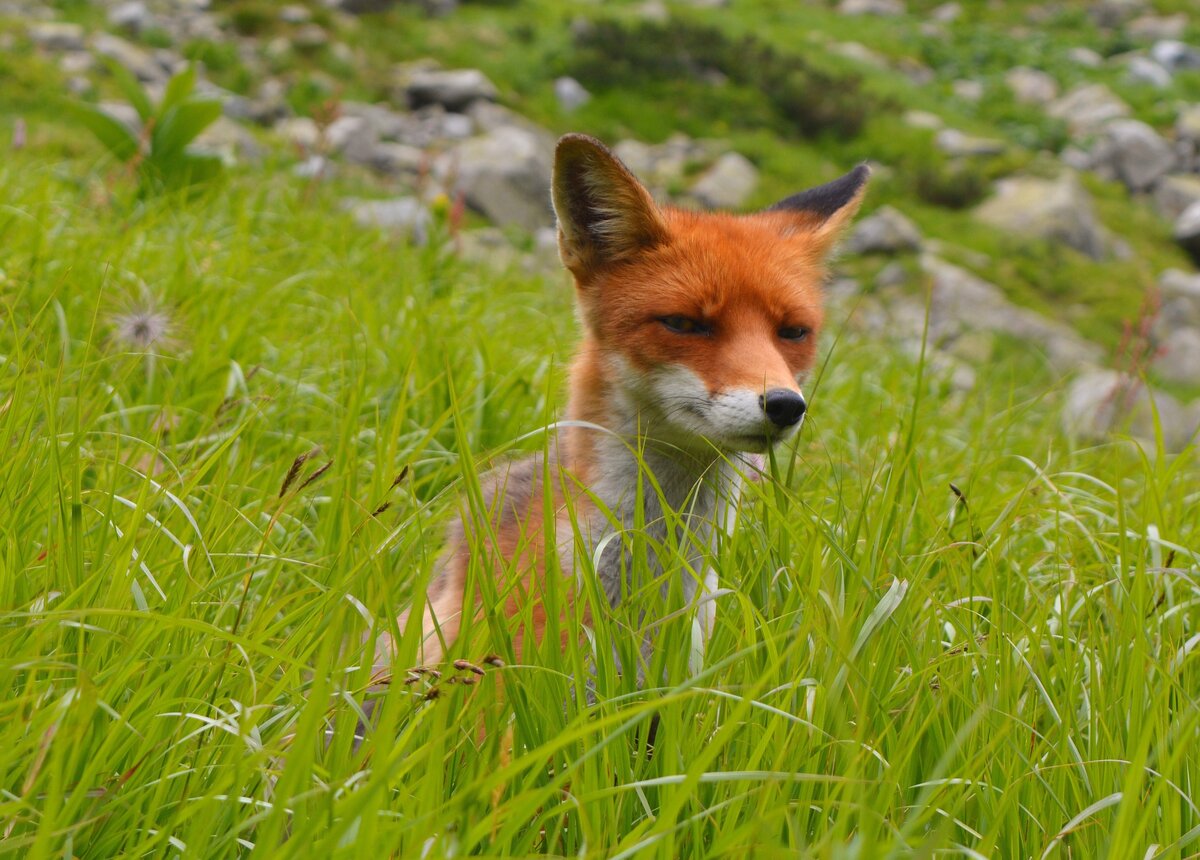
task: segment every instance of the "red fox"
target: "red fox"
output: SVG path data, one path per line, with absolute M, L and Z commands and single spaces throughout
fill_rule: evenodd
M 459 634 L 465 613 L 478 613 L 479 600 L 465 594 L 471 564 L 477 576 L 491 577 L 506 613 L 525 620 L 512 634 L 513 652 L 519 657 L 530 639 L 541 642 L 550 616 L 540 601 L 548 577 L 561 576 L 568 592 L 580 571 L 576 557 L 590 558 L 604 596 L 614 605 L 621 599 L 631 549 L 629 542 L 609 539 L 615 531 L 639 528 L 651 533 L 641 547 L 661 545 L 668 522 L 663 506 L 680 513 L 697 542 L 696 563 L 683 573 L 682 594 L 695 611 L 694 638 L 700 650 L 714 628 L 716 573 L 702 563 L 718 529 L 730 528 L 742 485 L 739 458 L 765 451 L 796 433 L 807 410 L 800 383 L 813 366 L 822 322 L 822 285 L 826 255 L 859 206 L 870 170 L 864 165 L 831 182 L 790 197 L 764 211 L 746 215 L 695 212 L 658 205 L 630 171 L 599 140 L 571 133 L 558 142 L 551 186 L 561 260 L 574 277 L 583 338 L 571 369 L 567 419 L 551 447 L 551 467 L 565 471 L 572 480 L 543 482 L 541 456 L 499 470 L 483 483 L 484 503 L 492 519 L 483 529 L 459 520 L 423 607 L 420 661 L 438 661 Z M 377 651 L 377 669 L 390 666 L 395 644 L 384 635 Z M 646 470 L 652 474 L 658 491 L 634 492 Z M 558 623 L 564 646 L 579 634 Z

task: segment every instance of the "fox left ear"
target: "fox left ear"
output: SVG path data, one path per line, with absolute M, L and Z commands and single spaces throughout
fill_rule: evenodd
M 763 214 L 780 213 L 788 216 L 783 226 L 784 236 L 803 235 L 817 242 L 822 251 L 826 250 L 842 231 L 859 208 L 865 193 L 866 182 L 871 172 L 867 165 L 862 164 L 838 179 L 788 197 L 765 210 Z

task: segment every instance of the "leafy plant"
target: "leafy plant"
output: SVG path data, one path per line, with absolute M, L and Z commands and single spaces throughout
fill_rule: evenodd
M 196 76 L 194 67 L 190 66 L 170 79 L 157 107 L 132 74 L 114 61 L 107 64 L 119 88 L 136 111 L 141 124 L 136 131 L 96 105 L 75 101 L 67 103 L 69 114 L 96 137 L 116 160 L 120 161 L 137 177 L 140 193 L 147 194 L 198 185 L 211 180 L 220 174 L 223 164 L 218 156 L 191 150 L 188 146 L 221 115 L 221 105 L 218 100 L 195 95 Z

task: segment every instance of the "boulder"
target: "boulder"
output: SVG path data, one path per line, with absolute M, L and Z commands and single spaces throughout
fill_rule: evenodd
M 224 163 L 231 166 L 238 163 L 257 162 L 263 157 L 264 149 L 247 129 L 222 115 L 198 136 L 191 148 L 197 151 L 216 155 L 220 157 Z
M 1178 137 L 1200 143 L 1200 104 L 1193 104 L 1184 107 L 1177 116 L 1175 126 Z
M 1157 209 L 1164 217 L 1170 220 L 1176 219 L 1192 204 L 1200 201 L 1200 176 L 1193 174 L 1168 175 L 1159 181 L 1154 190 L 1153 195 Z
M 748 197 L 755 191 L 759 181 L 759 171 L 748 159 L 736 152 L 728 152 L 721 156 L 717 160 L 699 179 L 690 189 L 690 196 L 705 207 L 719 209 L 735 209 L 743 205 Z
M 1176 269 L 1169 269 L 1161 274 L 1158 281 L 1159 305 L 1152 332 L 1157 343 L 1161 343 L 1178 330 L 1192 328 L 1200 328 L 1200 275 L 1188 274 Z
M 1092 168 L 1103 175 L 1115 177 L 1134 192 L 1143 192 L 1153 187 L 1157 181 L 1176 166 L 1176 156 L 1172 147 L 1150 126 L 1140 121 L 1131 119 L 1116 119 L 1105 126 L 1102 137 L 1092 152 Z
M 1172 15 L 1156 15 L 1152 14 L 1142 15 L 1130 21 L 1126 27 L 1126 33 L 1135 39 L 1150 40 L 1168 40 L 1181 38 L 1187 29 L 1188 18 L 1185 13 L 1180 12 Z
M 1170 72 L 1154 60 L 1140 55 L 1135 55 L 1129 59 L 1127 66 L 1127 76 L 1131 82 L 1149 85 L 1159 88 L 1165 88 L 1170 86 L 1172 82 L 1172 77 Z
M 363 227 L 373 227 L 401 233 L 411 237 L 416 244 L 423 244 L 427 241 L 431 218 L 429 210 L 416 197 L 399 197 L 390 199 L 376 200 L 363 200 L 355 198 L 346 198 L 341 204 L 343 209 L 350 212 L 356 222 Z
M 951 87 L 953 92 L 957 97 L 969 102 L 977 102 L 982 99 L 984 92 L 984 86 L 982 82 L 974 79 L 960 79 L 952 82 Z
M 1146 0 L 1095 0 L 1089 4 L 1088 12 L 1094 22 L 1098 27 L 1109 28 L 1116 28 L 1145 11 L 1147 6 Z
M 467 204 L 501 226 L 511 224 L 531 231 L 554 223 L 549 186 L 554 144 L 547 136 L 519 126 L 501 126 L 483 135 L 465 140 L 450 151 L 442 172 L 449 178 L 456 174 L 458 189 L 464 194 Z
M 935 144 L 942 152 L 954 157 L 987 156 L 1002 154 L 1007 148 L 1007 144 L 1002 140 L 972 136 L 955 129 L 947 128 L 936 133 Z
M 164 84 L 170 75 L 170 69 L 155 56 L 144 49 L 125 40 L 107 33 L 98 33 L 91 40 L 92 50 L 97 54 L 108 58 L 119 64 L 144 83 Z
M 1023 66 L 1012 68 L 1005 76 L 1005 81 L 1017 101 L 1022 103 L 1044 105 L 1054 100 L 1059 94 L 1059 86 L 1054 77 L 1041 70 Z
M 1094 50 L 1080 46 L 1076 46 L 1067 51 L 1067 58 L 1076 64 L 1085 68 L 1093 69 L 1101 67 L 1104 61 L 1102 56 Z
M 576 79 L 566 76 L 557 78 L 554 82 L 554 91 L 556 99 L 564 112 L 573 113 L 591 100 L 591 94 Z
M 1194 203 L 1181 213 L 1174 223 L 1173 232 L 1175 241 L 1195 260 L 1200 264 L 1200 203 Z
M 899 0 L 842 0 L 837 7 L 839 14 L 857 16 L 859 15 L 892 16 L 904 15 L 907 10 L 904 3 Z
M 433 104 L 442 106 L 445 110 L 460 112 L 475 100 L 494 101 L 498 95 L 497 87 L 480 71 L 475 69 L 457 69 L 453 70 L 419 70 L 412 73 L 407 82 L 405 89 L 410 107 L 417 108 Z
M 1073 89 L 1048 105 L 1047 112 L 1051 117 L 1065 120 L 1073 133 L 1080 134 L 1095 132 L 1112 120 L 1128 116 L 1130 112 L 1129 106 L 1102 84 L 1084 84 Z
M 1200 327 L 1186 327 L 1174 330 L 1168 334 L 1157 344 L 1158 349 L 1152 364 L 1153 370 L 1164 380 L 1183 384 L 1200 385 Z
M 32 22 L 28 27 L 27 32 L 31 41 L 40 48 L 50 51 L 78 51 L 84 49 L 84 28 L 76 23 L 52 22 Z
M 892 254 L 899 252 L 921 250 L 922 236 L 915 224 L 903 214 L 891 206 L 883 206 L 871 215 L 858 221 L 853 230 L 841 246 L 847 253 L 856 254 L 879 253 Z
M 1186 43 L 1171 39 L 1158 41 L 1151 47 L 1150 54 L 1151 58 L 1172 73 L 1185 70 L 1193 70 L 1200 69 L 1200 50 Z
M 136 35 L 152 27 L 156 23 L 146 4 L 140 0 L 130 0 L 130 2 L 121 2 L 109 9 L 108 14 L 108 23 L 112 28 L 125 30 Z
M 1096 219 L 1089 196 L 1072 174 L 1065 174 L 1054 181 L 1033 177 L 1017 177 L 1001 180 L 995 186 L 995 195 L 975 209 L 975 216 L 985 223 L 1015 235 L 1060 242 L 1094 259 L 1103 259 L 1109 251 L 1109 240 L 1106 232 Z
M 1176 399 L 1163 392 L 1150 390 L 1140 379 L 1110 369 L 1094 369 L 1076 377 L 1067 390 L 1062 411 L 1062 427 L 1069 435 L 1088 441 L 1105 441 L 1115 434 L 1129 434 L 1146 447 L 1155 445 L 1155 412 L 1163 433 L 1165 446 L 1169 450 L 1181 450 L 1195 429 L 1194 421 Z

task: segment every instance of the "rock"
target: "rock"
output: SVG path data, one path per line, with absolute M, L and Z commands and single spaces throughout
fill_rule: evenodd
M 144 83 L 165 83 L 169 76 L 169 71 L 156 57 L 145 50 L 125 40 L 107 33 L 99 33 L 92 37 L 91 46 L 95 53 L 115 61 Z
M 1050 116 L 1066 121 L 1073 133 L 1080 134 L 1095 132 L 1112 120 L 1128 116 L 1130 112 L 1129 106 L 1115 95 L 1104 84 L 1083 84 L 1048 105 L 1047 112 Z
M 410 107 L 417 108 L 433 104 L 439 105 L 450 111 L 461 111 L 475 100 L 494 101 L 498 95 L 497 87 L 480 71 L 475 69 L 458 69 L 454 70 L 431 70 L 414 72 L 407 82 L 406 91 Z
M 1175 127 L 1177 135 L 1181 138 L 1200 143 L 1200 104 L 1193 104 L 1183 108 L 1177 116 Z
M 877 68 L 884 69 L 890 67 L 887 58 L 859 42 L 849 41 L 832 44 L 831 48 L 835 53 L 859 63 Z
M 130 0 L 130 2 L 123 2 L 111 8 L 108 13 L 108 23 L 112 28 L 125 30 L 136 35 L 152 27 L 155 23 L 154 19 L 145 3 L 140 0 Z
M 1082 46 L 1076 46 L 1067 51 L 1067 58 L 1078 65 L 1091 69 L 1100 68 L 1103 64 L 1103 58 L 1100 54 L 1093 50 Z
M 1168 269 L 1161 274 L 1158 282 L 1159 298 L 1158 312 L 1154 320 L 1152 333 L 1156 343 L 1161 343 L 1178 330 L 1190 328 L 1200 328 L 1200 275 L 1191 275 L 1175 269 Z
M 1173 232 L 1175 241 L 1200 264 L 1200 203 L 1194 203 L 1181 213 L 1174 223 Z
M 225 99 L 223 107 L 224 114 L 234 120 L 252 122 L 265 126 L 272 126 L 289 115 L 290 108 L 286 100 L 284 84 L 276 79 L 268 78 L 260 86 L 256 95 L 252 98 L 236 96 Z
M 554 91 L 557 101 L 564 112 L 570 113 L 576 111 L 591 100 L 591 94 L 576 79 L 566 76 L 557 78 L 554 82 Z
M 316 123 L 310 117 L 296 117 L 282 120 L 275 125 L 275 131 L 286 141 L 293 146 L 305 150 L 315 149 L 321 141 L 321 132 Z
M 923 254 L 920 260 L 922 268 L 931 279 L 931 291 L 929 313 L 930 334 L 936 341 L 953 340 L 966 331 L 984 330 L 1004 333 L 1021 339 L 1032 348 L 1044 350 L 1051 365 L 1060 371 L 1075 369 L 1096 362 L 1102 353 L 1099 347 L 1083 339 L 1070 327 L 1009 302 L 998 287 L 961 268 L 930 254 Z
M 264 150 L 252 134 L 239 124 L 225 117 L 221 116 L 198 136 L 191 148 L 201 152 L 218 155 L 226 165 L 232 166 L 240 162 L 256 162 L 261 160 Z
M 1011 69 L 1005 76 L 1005 81 L 1017 101 L 1022 103 L 1044 105 L 1054 100 L 1059 95 L 1059 86 L 1054 77 L 1041 70 L 1022 66 Z
M 314 154 L 309 156 L 303 161 L 297 164 L 292 168 L 292 172 L 295 176 L 306 179 L 319 180 L 332 175 L 336 172 L 336 167 L 326 156 Z
M 341 201 L 342 208 L 350 212 L 356 222 L 363 227 L 373 227 L 408 234 L 416 244 L 424 244 L 428 239 L 428 234 L 432 219 L 429 210 L 416 197 L 399 197 L 385 200 L 365 200 L 350 198 Z
M 1164 217 L 1172 221 L 1179 217 L 1189 206 L 1200 201 L 1200 177 L 1193 174 L 1169 175 L 1161 179 L 1156 186 L 1153 193 L 1155 203 L 1158 210 Z
M 934 8 L 929 14 L 931 20 L 941 23 L 951 23 L 959 18 L 962 12 L 962 6 L 957 2 L 946 2 Z
M 1150 57 L 1172 73 L 1180 71 L 1200 69 L 1200 51 L 1188 44 L 1175 40 L 1161 40 L 1153 45 L 1150 50 Z
M 97 64 L 94 56 L 85 51 L 73 51 L 62 54 L 59 59 L 59 67 L 66 75 L 83 75 L 94 70 Z
M 622 140 L 615 145 L 614 152 L 623 163 L 653 190 L 662 190 L 682 180 L 689 166 L 711 158 L 710 147 L 705 143 L 693 140 L 684 134 L 676 133 L 661 144 L 651 145 L 635 140 Z
M 996 194 L 977 208 L 974 214 L 982 222 L 1019 236 L 1060 242 L 1094 259 L 1102 259 L 1108 254 L 1109 237 L 1094 215 L 1090 198 L 1074 176 L 1067 173 L 1055 181 L 1032 177 L 1017 177 L 1001 180 L 996 185 Z
M 1128 433 L 1147 447 L 1155 444 L 1155 410 L 1163 431 L 1165 447 L 1169 450 L 1178 450 L 1185 444 L 1193 429 L 1187 413 L 1174 398 L 1167 394 L 1150 390 L 1138 379 L 1112 369 L 1095 369 L 1079 375 L 1068 387 L 1062 413 L 1063 430 L 1077 438 L 1090 441 L 1104 441 L 1114 434 Z
M 390 175 L 419 175 L 428 165 L 430 160 L 425 151 L 419 148 L 400 143 L 384 141 L 374 145 L 364 154 L 358 156 L 361 162 L 377 172 Z
M 759 173 L 756 167 L 745 157 L 735 152 L 730 152 L 721 156 L 700 178 L 691 188 L 690 195 L 705 207 L 720 209 L 735 209 L 741 206 L 757 187 L 759 180 Z
M 1145 10 L 1146 6 L 1145 0 L 1097 0 L 1089 4 L 1088 12 L 1097 27 L 1112 28 L 1118 27 Z
M 295 4 L 289 4 L 280 8 L 279 13 L 279 17 L 282 22 L 289 24 L 302 24 L 307 23 L 312 20 L 312 13 L 307 7 Z
M 40 48 L 50 51 L 79 51 L 85 47 L 83 27 L 77 24 L 58 22 L 37 22 L 29 25 L 27 31 L 31 41 Z
M 970 79 L 961 79 L 952 82 L 952 90 L 956 96 L 966 101 L 973 102 L 977 102 L 983 97 L 984 91 L 984 86 L 982 82 Z
M 511 224 L 530 231 L 553 224 L 549 185 L 552 162 L 553 141 L 528 129 L 517 126 L 502 126 L 482 136 L 469 139 L 456 146 L 449 154 L 449 162 L 457 171 L 458 187 L 464 193 L 467 204 L 501 226 Z M 448 175 L 454 171 L 448 167 L 444 172 Z
M 1195 385 L 1200 383 L 1200 328 L 1188 327 L 1177 329 L 1167 335 L 1158 345 L 1158 351 L 1152 365 L 1153 370 L 1163 379 L 1169 382 Z
M 944 127 L 944 122 L 941 117 L 936 114 L 930 112 L 918 110 L 909 110 L 904 113 L 903 118 L 904 123 L 910 127 L 933 130 L 937 130 Z
M 883 206 L 871 215 L 858 221 L 853 230 L 841 246 L 845 251 L 852 254 L 881 253 L 891 254 L 903 251 L 913 251 L 920 250 L 922 239 L 920 232 L 914 223 L 899 211 L 890 206 Z
M 314 23 L 310 23 L 300 26 L 291 37 L 291 43 L 297 48 L 303 51 L 311 51 L 323 47 L 329 43 L 329 34 L 324 28 Z
M 837 8 L 838 12 L 844 15 L 860 15 L 893 16 L 903 15 L 907 11 L 904 4 L 901 0 L 841 0 Z
M 1142 15 L 1130 21 L 1125 28 L 1127 34 L 1135 39 L 1154 40 L 1168 40 L 1181 38 L 1187 29 L 1188 19 L 1185 13 L 1181 12 L 1173 15 Z
M 1117 119 L 1105 126 L 1102 138 L 1091 153 L 1093 169 L 1104 175 L 1110 174 L 1127 186 L 1133 192 L 1147 191 L 1162 177 L 1176 166 L 1176 158 L 1173 148 L 1152 128 L 1141 121 L 1130 119 Z
M 669 21 L 671 16 L 669 8 L 660 0 L 648 0 L 638 5 L 635 10 L 638 17 L 645 21 L 656 23 L 665 23 Z
M 142 122 L 137 110 L 131 105 L 120 102 L 102 101 L 96 106 L 103 112 L 119 122 L 136 135 L 141 135 Z
M 1007 148 L 1007 144 L 1001 140 L 971 136 L 955 129 L 947 128 L 938 132 L 935 137 L 935 144 L 942 151 L 948 155 L 957 157 L 972 156 L 985 156 L 1002 154 Z
M 875 284 L 877 289 L 884 290 L 900 288 L 906 285 L 910 279 L 909 272 L 900 261 L 892 261 L 879 270 L 875 277 Z
M 1171 85 L 1172 77 L 1170 72 L 1154 60 L 1141 56 L 1132 56 L 1127 65 L 1127 72 L 1130 82 L 1145 84 L 1160 88 L 1165 88 Z

